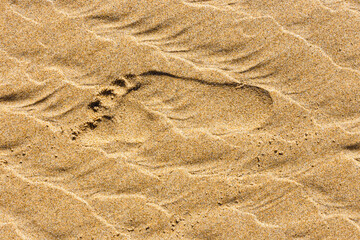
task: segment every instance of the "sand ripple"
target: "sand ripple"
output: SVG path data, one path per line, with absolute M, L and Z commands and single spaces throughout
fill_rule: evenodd
M 234 1 L 222 0 L 198 1 L 172 0 L 146 1 L 134 0 L 78 1 L 60 0 L 12 1 L 2 0 L 0 4 L 0 114 L 0 239 L 341 239 L 360 239 L 359 222 L 360 100 L 359 96 L 360 64 L 359 51 L 360 5 L 355 1 L 308 0 L 280 1 Z

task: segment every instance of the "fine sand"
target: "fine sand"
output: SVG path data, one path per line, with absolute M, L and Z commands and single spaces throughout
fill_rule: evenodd
M 179 239 L 264 240 L 360 239 L 360 0 L 51 0 L 0 0 L 0 239 L 61 240 L 79 239 L 88 240 L 116 239 L 173 240 Z

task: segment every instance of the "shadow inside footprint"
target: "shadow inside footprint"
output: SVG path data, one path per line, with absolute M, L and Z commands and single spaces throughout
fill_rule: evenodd
M 354 143 L 356 144 L 347 145 L 343 147 L 345 149 L 354 151 L 359 150 L 360 150 L 360 143 Z
M 87 122 L 85 125 L 85 127 L 90 128 L 92 130 L 93 130 L 97 127 L 96 123 L 92 122 Z
M 113 89 L 106 89 L 102 90 L 99 94 L 99 95 L 106 96 L 113 96 L 117 95 L 115 94 Z
M 136 77 L 136 75 L 132 74 L 126 74 L 125 77 L 127 79 L 132 79 Z
M 96 100 L 88 104 L 88 107 L 94 111 L 95 112 L 97 112 L 99 109 L 101 105 L 101 104 L 100 100 Z
M 128 93 L 132 91 L 136 91 L 137 90 L 141 87 L 141 83 L 139 82 L 138 81 L 135 85 L 128 89 Z
M 117 79 L 113 81 L 112 84 L 117 85 L 115 86 L 126 87 L 126 81 L 122 79 Z
M 103 115 L 102 117 L 107 120 L 112 120 L 113 118 L 113 116 L 109 115 Z

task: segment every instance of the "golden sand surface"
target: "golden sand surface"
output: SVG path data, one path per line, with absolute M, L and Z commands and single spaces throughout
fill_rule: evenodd
M 80 239 L 209 240 L 265 240 L 360 239 L 360 0 L 84 0 L 0 0 L 0 239 L 61 240 Z

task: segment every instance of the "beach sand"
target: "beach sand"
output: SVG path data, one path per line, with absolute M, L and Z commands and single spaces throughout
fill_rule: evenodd
M 120 239 L 199 239 L 309 240 L 316 239 L 360 239 L 360 2 L 356 0 L 268 0 L 13 0 L 0 0 L 0 239 L 60 240 L 81 239 L 85 240 Z

